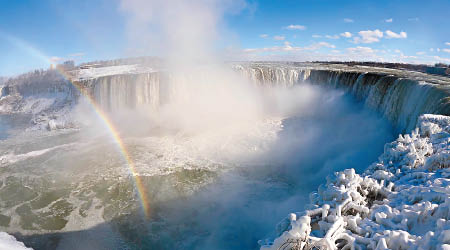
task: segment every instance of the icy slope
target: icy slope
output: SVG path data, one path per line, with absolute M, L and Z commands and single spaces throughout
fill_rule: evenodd
M 333 177 L 328 179 L 326 185 L 319 188 L 318 192 L 311 195 L 311 205 L 307 211 L 291 214 L 276 226 L 278 235 L 277 239 L 260 241 L 261 249 L 450 249 L 450 168 L 450 117 L 438 115 L 424 115 L 419 118 L 418 127 L 410 134 L 400 136 L 396 141 L 386 144 L 384 152 L 376 163 L 372 164 L 364 174 L 356 174 L 353 168 L 335 173 Z

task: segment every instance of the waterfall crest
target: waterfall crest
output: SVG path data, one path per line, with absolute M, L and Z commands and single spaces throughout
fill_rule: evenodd
M 363 102 L 370 108 L 380 113 L 402 132 L 411 131 L 416 125 L 418 117 L 423 114 L 433 114 L 450 115 L 450 103 L 449 99 L 450 91 L 447 84 L 417 78 L 413 73 L 411 78 L 406 75 L 399 75 L 386 72 L 372 72 L 359 69 L 342 68 L 330 66 L 326 67 L 313 64 L 309 66 L 284 63 L 235 63 L 230 66 L 254 85 L 260 87 L 278 87 L 289 88 L 295 85 L 307 83 L 342 89 L 351 94 L 359 101 Z M 134 108 L 140 105 L 150 105 L 156 108 L 163 104 L 186 94 L 180 93 L 190 87 L 173 83 L 173 77 L 168 72 L 159 72 L 112 75 L 90 79 L 83 82 L 99 105 L 106 110 L 111 111 L 123 108 Z
M 410 79 L 384 73 L 377 73 L 339 70 L 330 68 L 326 69 L 278 64 L 261 65 L 255 64 L 239 64 L 232 67 L 236 70 L 241 73 L 255 84 L 262 86 L 278 86 L 289 87 L 307 82 L 314 84 L 323 85 L 335 88 L 341 88 L 352 94 L 358 100 L 364 102 L 369 107 L 381 113 L 398 128 L 403 132 L 410 131 L 414 128 L 420 115 L 425 114 L 433 114 L 450 115 L 449 90 L 447 86 L 414 79 Z

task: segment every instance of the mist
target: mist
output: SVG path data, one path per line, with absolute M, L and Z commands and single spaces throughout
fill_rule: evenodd
M 190 159 L 197 159 L 200 165 L 200 159 L 206 158 L 228 166 L 224 171 L 216 170 L 219 174 L 214 182 L 200 188 L 198 192 L 160 205 L 156 223 L 164 225 L 160 228 L 149 225 L 155 235 L 150 235 L 146 244 L 161 246 L 167 249 L 173 248 L 194 249 L 258 249 L 257 241 L 275 235 L 275 225 L 291 212 L 302 211 L 309 201 L 309 194 L 317 189 L 320 184 L 325 182 L 326 177 L 334 172 L 348 168 L 353 168 L 360 172 L 373 162 L 382 151 L 385 143 L 393 139 L 393 130 L 388 122 L 341 91 L 306 84 L 290 89 L 273 89 L 271 94 L 264 99 L 266 119 L 262 119 L 252 126 L 242 127 L 239 134 L 234 134 L 227 130 L 215 129 L 213 133 L 209 133 L 186 136 L 177 145 L 189 150 Z M 175 239 L 159 238 L 158 235 L 178 235 Z M 181 153 L 172 157 L 184 157 Z
M 195 0 L 191 1 L 175 0 L 123 0 L 120 4 L 119 10 L 125 15 L 128 40 L 128 46 L 130 51 L 143 52 L 161 56 L 167 61 L 168 66 L 172 69 L 192 68 L 199 64 L 208 64 L 220 62 L 216 48 L 217 44 L 227 38 L 221 35 L 228 32 L 223 19 L 225 15 L 229 15 L 236 14 L 245 9 L 248 5 L 245 0 Z
M 158 193 L 162 200 L 169 200 L 155 204 L 158 212 L 146 226 L 152 234 L 143 236 L 143 246 L 156 246 L 167 249 L 175 248 L 192 249 L 256 249 L 258 240 L 274 235 L 274 226 L 295 208 L 301 211 L 308 202 L 309 194 L 333 172 L 348 168 L 354 168 L 358 171 L 365 169 L 382 152 L 384 144 L 392 139 L 392 129 L 389 123 L 340 90 L 325 88 L 304 82 L 289 88 L 283 87 L 263 87 L 255 85 L 223 63 L 215 48 L 224 25 L 222 19 L 224 15 L 242 11 L 246 6 L 245 1 L 215 1 L 211 0 L 179 1 L 136 1 L 121 1 L 120 9 L 127 17 L 129 45 L 132 50 L 160 54 L 165 60 L 163 85 L 165 98 L 158 107 L 141 106 L 132 110 L 124 108 L 108 114 L 124 138 L 139 138 L 147 151 L 156 151 L 157 158 L 137 157 L 133 159 L 144 173 L 149 173 L 147 169 L 166 168 L 168 163 L 177 169 L 196 168 L 216 172 L 217 176 L 212 183 L 199 185 L 196 192 L 173 198 L 178 182 L 164 189 L 166 193 Z M 102 126 L 92 126 L 94 132 Z
M 139 141 L 144 150 L 159 157 L 150 157 L 145 153 L 134 154 L 134 160 L 140 173 L 150 174 L 148 169 L 166 168 L 168 164 L 177 171 L 189 168 L 205 169 L 217 173 L 214 181 L 194 188 L 195 182 L 189 187 L 198 191 L 173 199 L 178 183 L 156 195 L 165 201 L 153 205 L 160 209 L 146 226 L 153 234 L 141 236 L 145 246 L 158 246 L 168 249 L 178 248 L 189 249 L 254 249 L 258 247 L 257 241 L 274 235 L 274 225 L 294 209 L 302 210 L 308 202 L 309 194 L 333 172 L 347 168 L 364 169 L 382 152 L 384 144 L 392 139 L 393 130 L 389 123 L 340 90 L 314 86 L 306 81 L 292 87 L 265 87 L 257 86 L 222 62 L 215 48 L 224 25 L 222 17 L 241 11 L 247 6 L 245 1 L 183 0 L 121 1 L 120 9 L 127 17 L 127 28 L 130 51 L 159 54 L 165 59 L 163 84 L 165 98 L 158 107 L 142 106 L 131 109 L 124 107 L 108 114 L 124 140 L 133 139 L 133 143 Z M 88 134 L 85 138 L 105 132 L 96 114 L 87 112 L 89 107 L 82 102 L 78 107 L 78 120 L 86 121 Z

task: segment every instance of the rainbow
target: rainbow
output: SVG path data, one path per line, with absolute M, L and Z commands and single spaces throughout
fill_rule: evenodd
M 135 187 L 137 191 L 143 212 L 146 219 L 150 218 L 151 213 L 147 190 L 140 175 L 137 172 L 135 164 L 132 159 L 130 154 L 118 131 L 108 116 L 103 110 L 95 101 L 93 97 L 84 89 L 82 85 L 72 80 L 70 76 L 65 72 L 57 67 L 56 70 L 68 81 L 79 90 L 82 95 L 87 99 L 97 114 L 100 118 L 117 145 L 121 154 L 123 157 L 133 178 Z M 34 57 L 38 58 L 49 65 L 53 65 L 53 61 L 41 51 L 37 49 L 33 46 L 19 38 L 6 34 L 0 31 L 0 38 L 2 37 L 12 44 L 25 51 Z

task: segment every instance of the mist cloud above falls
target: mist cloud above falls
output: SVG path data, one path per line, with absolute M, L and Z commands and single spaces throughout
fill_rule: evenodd
M 122 0 L 120 4 L 120 10 L 125 14 L 129 47 L 133 50 L 142 54 L 158 55 L 168 60 L 171 65 L 177 67 L 186 66 L 190 66 L 194 63 L 212 62 L 217 59 L 214 50 L 216 44 L 219 39 L 224 39 L 220 36 L 224 26 L 223 19 L 224 15 L 229 14 L 238 13 L 247 6 L 246 0 L 192 0 L 188 1 L 182 0 Z
M 226 29 L 223 20 L 225 15 L 238 13 L 247 7 L 246 0 L 144 0 L 123 0 L 120 4 L 120 9 L 126 17 L 129 46 L 137 51 L 141 51 L 143 55 L 160 55 L 166 63 L 168 79 L 164 84 L 167 91 L 168 101 L 161 105 L 156 112 L 149 114 L 150 118 L 147 124 L 152 127 L 194 135 L 203 134 L 216 135 L 203 140 L 203 144 L 214 143 L 218 141 L 216 137 L 242 134 L 246 134 L 251 127 L 252 121 L 260 120 L 263 115 L 263 102 L 257 90 L 240 75 L 233 71 L 229 65 L 224 65 L 217 52 L 217 44 L 225 38 L 221 36 Z

